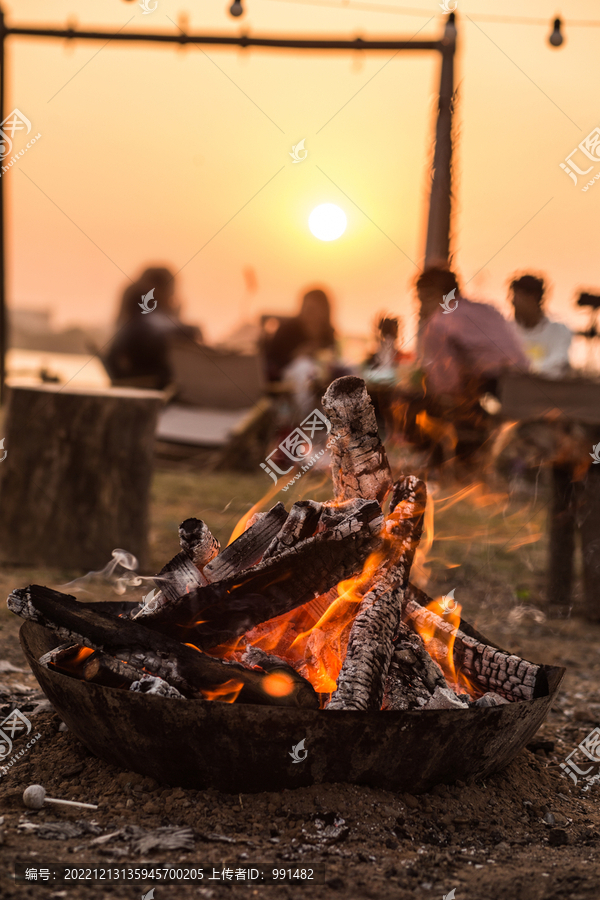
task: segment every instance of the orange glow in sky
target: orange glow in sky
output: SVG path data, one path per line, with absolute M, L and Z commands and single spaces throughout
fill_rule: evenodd
M 379 310 L 403 315 L 410 335 L 415 303 L 411 287 L 423 260 L 429 172 L 440 62 L 437 53 L 295 51 L 68 41 L 13 37 L 7 41 L 7 113 L 18 106 L 42 137 L 6 174 L 8 303 L 16 307 L 52 308 L 55 325 L 107 323 L 114 319 L 121 290 L 150 262 L 168 264 L 178 272 L 184 319 L 200 324 L 209 340 L 221 338 L 239 322 L 265 312 L 292 312 L 304 285 L 322 283 L 331 289 L 339 331 L 366 334 Z M 584 325 L 585 313 L 575 314 L 571 306 L 577 288 L 600 289 L 600 265 L 597 248 L 600 182 L 582 193 L 559 165 L 600 121 L 596 91 L 600 76 L 600 27 L 569 27 L 569 19 L 600 19 L 600 8 L 595 0 L 564 0 L 559 11 L 542 0 L 458 0 L 454 255 L 468 297 L 489 300 L 507 313 L 506 282 L 515 271 L 545 272 L 553 286 L 548 309 L 572 325 Z M 63 26 L 68 22 L 105 29 L 173 31 L 184 13 L 189 31 L 234 34 L 438 39 L 445 21 L 437 0 L 410 0 L 413 14 L 381 11 L 386 3 L 309 3 L 298 0 L 244 0 L 245 14 L 234 20 L 228 13 L 229 1 L 206 3 L 160 0 L 155 11 L 145 16 L 137 2 L 105 0 L 13 0 L 3 5 L 8 23 Z M 336 240 L 317 240 L 308 228 L 309 213 L 320 204 L 335 204 L 347 215 L 347 230 Z M 549 47 L 550 20 L 560 11 L 565 21 L 565 43 L 559 50 Z M 548 25 L 508 24 L 478 20 L 478 14 L 542 18 Z M 247 287 L 250 269 L 257 289 Z

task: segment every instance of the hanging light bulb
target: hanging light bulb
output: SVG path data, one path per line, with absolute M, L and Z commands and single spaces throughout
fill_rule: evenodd
M 553 29 L 554 29 L 549 38 L 549 42 L 551 46 L 558 47 L 562 45 L 564 41 L 564 38 L 561 32 L 562 23 L 560 18 L 555 18 L 553 25 Z
M 449 15 L 445 25 L 444 36 L 445 41 L 451 42 L 455 40 L 457 36 L 457 31 L 456 27 L 455 22 L 456 17 L 454 12 L 451 12 Z
M 234 17 L 238 17 L 242 15 L 244 11 L 241 0 L 234 0 L 234 1 L 229 9 L 230 14 Z

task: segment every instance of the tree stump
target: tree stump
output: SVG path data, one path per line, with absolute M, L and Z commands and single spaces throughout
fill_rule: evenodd
M 7 456 L 0 464 L 0 561 L 15 564 L 39 565 L 82 570 L 100 569 L 110 560 L 113 548 L 129 550 L 138 558 L 142 569 L 148 565 L 149 490 L 153 466 L 156 420 L 164 395 L 160 392 L 130 388 L 84 389 L 51 385 L 15 386 L 10 389 L 4 436 Z

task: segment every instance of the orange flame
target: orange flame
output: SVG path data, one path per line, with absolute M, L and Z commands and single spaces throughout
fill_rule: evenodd
M 448 459 L 456 448 L 458 441 L 456 430 L 452 423 L 438 418 L 431 417 L 424 411 L 422 411 L 415 416 L 416 423 L 421 431 L 435 442 L 440 444 L 444 452 L 445 458 Z
M 91 648 L 81 646 L 73 657 L 67 658 L 53 663 L 54 666 L 59 669 L 70 673 L 79 674 L 83 664 L 95 651 Z
M 238 538 L 246 529 L 248 522 L 256 512 L 262 511 L 263 507 L 269 502 L 280 489 L 277 484 L 274 484 L 260 500 L 252 506 L 250 510 L 241 517 L 236 524 L 228 541 L 228 545 Z
M 201 689 L 202 696 L 205 700 L 218 701 L 228 703 L 234 703 L 239 695 L 244 685 L 243 681 L 236 679 L 231 679 L 212 689 Z
M 454 603 L 454 608 L 450 609 L 445 597 L 441 597 L 430 602 L 426 608 L 452 627 L 450 631 L 437 627 L 437 623 L 432 619 L 415 624 L 416 631 L 420 636 L 431 658 L 439 665 L 450 688 L 456 693 L 466 693 L 475 699 L 483 694 L 481 688 L 470 681 L 461 671 L 456 668 L 454 660 L 454 649 L 456 638 L 456 633 L 460 625 L 462 608 L 459 603 Z

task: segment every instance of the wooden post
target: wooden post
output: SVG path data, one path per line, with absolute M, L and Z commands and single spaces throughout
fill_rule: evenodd
M 582 554 L 585 615 L 591 621 L 600 622 L 600 464 L 591 463 L 582 487 L 581 544 Z M 600 435 L 596 434 L 595 441 L 600 440 Z
M 8 345 L 7 334 L 8 318 L 7 320 L 5 285 L 5 215 L 4 180 L 0 172 L 0 405 L 4 404 L 6 397 L 5 377 L 6 361 L 6 353 Z M 5 23 L 3 11 L 0 7 L 0 122 L 4 121 L 5 105 Z
M 443 43 L 438 110 L 427 233 L 425 259 L 426 266 L 448 261 L 449 253 L 451 218 L 451 172 L 452 150 L 452 127 L 454 80 L 454 58 L 456 50 L 456 37 L 455 14 L 451 12 L 447 21 Z
M 149 491 L 153 465 L 156 417 L 165 396 L 160 392 L 129 388 L 87 389 L 52 385 L 10 387 L 5 429 L 7 457 L 0 464 L 0 562 L 87 570 L 100 569 L 111 560 L 112 549 L 123 548 L 137 556 L 142 570 L 148 566 L 148 542 Z
M 548 598 L 549 603 L 568 611 L 571 605 L 573 578 L 575 539 L 575 516 L 574 475 L 572 466 L 568 464 L 554 464 L 552 468 L 552 480 L 551 487 L 552 495 L 550 512 L 549 533 Z

